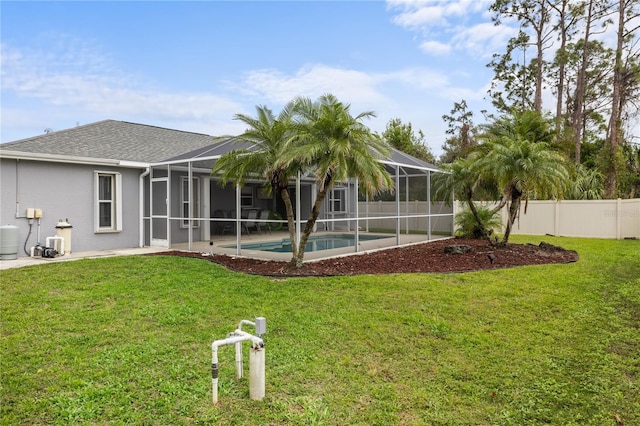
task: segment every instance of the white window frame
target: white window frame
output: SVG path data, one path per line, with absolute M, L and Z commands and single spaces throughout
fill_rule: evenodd
M 347 193 L 347 188 L 339 187 L 331 190 L 329 198 L 329 212 L 336 214 L 343 214 L 347 213 L 346 203 Z
M 180 222 L 180 228 L 189 228 L 189 217 L 185 217 L 185 212 L 188 211 L 189 200 L 188 195 L 188 189 L 185 192 L 185 186 L 188 188 L 188 176 L 181 176 L 180 181 L 180 193 L 181 207 L 180 212 L 182 220 Z M 200 181 L 198 177 L 192 177 L 193 185 L 193 198 L 191 201 L 192 205 L 191 218 L 196 219 L 200 219 Z M 194 220 L 192 227 L 197 229 L 200 225 L 200 220 Z
M 108 171 L 94 171 L 94 233 L 101 233 L 121 232 L 123 229 L 122 222 L 122 177 L 120 173 Z M 100 199 L 100 179 L 106 177 L 111 178 L 111 197 L 109 200 L 105 199 Z M 110 204 L 111 223 L 107 226 L 100 226 L 100 212 L 101 204 Z
M 254 187 L 250 186 L 243 186 L 241 189 L 241 208 L 252 208 L 255 206 L 254 201 L 255 201 L 254 196 L 255 194 Z M 246 202 L 249 201 L 249 203 Z

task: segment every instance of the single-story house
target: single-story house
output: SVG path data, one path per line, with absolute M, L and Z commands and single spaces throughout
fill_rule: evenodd
M 250 146 L 234 137 L 220 137 L 114 120 L 106 120 L 0 145 L 0 224 L 19 228 L 19 256 L 30 255 L 34 246 L 55 235 L 59 221 L 71 225 L 70 240 L 64 243 L 73 252 L 152 246 L 193 249 L 195 243 L 210 243 L 219 235 L 236 238 L 235 254 L 241 254 L 241 243 L 247 233 L 286 226 L 284 208 L 278 196 L 263 193 L 261 181 L 250 182 L 241 188 L 221 187 L 211 175 L 211 169 L 217 158 L 231 150 Z M 428 239 L 433 232 L 452 234 L 452 212 L 427 201 L 431 174 L 439 170 L 434 166 L 395 150 L 391 157 L 383 161 L 396 178 L 398 190 L 394 199 L 378 201 L 358 199 L 357 182 L 347 182 L 334 190 L 328 198 L 317 226 L 322 231 L 340 230 L 357 233 L 373 228 L 397 234 L 396 244 L 401 244 L 399 234 L 415 233 L 417 226 Z M 308 218 L 315 193 L 315 181 L 305 175 L 291 182 L 291 194 L 295 204 L 297 229 Z M 425 183 L 416 187 L 426 188 L 422 203 L 409 192 L 414 190 L 409 179 L 418 179 Z M 269 218 L 258 216 L 261 211 L 270 212 Z

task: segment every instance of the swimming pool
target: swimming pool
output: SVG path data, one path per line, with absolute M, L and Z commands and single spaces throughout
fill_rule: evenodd
M 353 247 L 355 244 L 355 235 L 347 234 L 342 234 L 338 235 L 325 235 L 311 236 L 308 241 L 305 247 L 305 252 L 312 252 L 338 248 Z M 269 242 L 245 244 L 240 245 L 242 250 L 254 250 L 281 253 L 291 252 L 291 244 L 290 239 L 282 239 L 282 240 Z M 359 235 L 359 241 L 368 241 L 389 238 L 392 236 L 376 235 Z M 236 248 L 235 244 L 227 248 Z

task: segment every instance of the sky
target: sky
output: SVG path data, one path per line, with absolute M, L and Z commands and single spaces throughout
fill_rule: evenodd
M 7 142 L 108 119 L 113 119 L 219 136 L 241 134 L 245 127 L 234 114 L 255 115 L 255 106 L 265 105 L 277 114 L 286 103 L 299 95 L 315 99 L 328 92 L 350 106 L 351 115 L 373 110 L 377 116 L 364 122 L 374 131 L 382 133 L 391 119 L 398 119 L 425 134 L 425 142 L 437 156 L 446 137 L 442 115 L 450 113 L 454 103 L 464 99 L 481 123 L 480 111 L 492 109 L 486 93 L 493 73 L 486 66 L 494 53 L 502 53 L 509 37 L 517 33 L 517 25 L 495 27 L 487 10 L 490 0 L 382 0 L 376 1 L 122 1 L 0 2 L 1 54 L 0 142 Z

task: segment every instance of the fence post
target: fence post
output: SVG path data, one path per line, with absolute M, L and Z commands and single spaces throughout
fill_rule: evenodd
M 621 224 L 622 220 L 621 216 L 622 210 L 622 199 L 618 197 L 616 204 L 616 239 L 619 240 L 621 239 Z
M 560 200 L 557 200 L 554 206 L 554 236 L 558 236 L 560 216 Z

